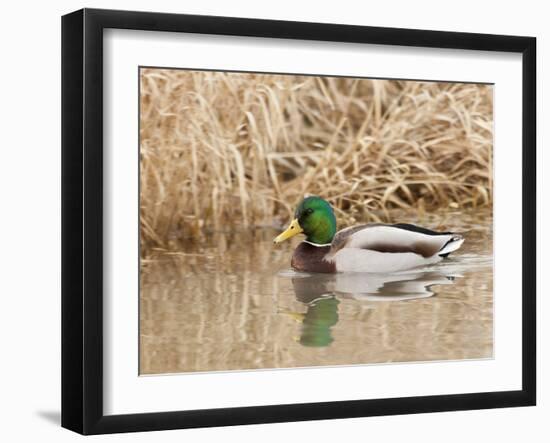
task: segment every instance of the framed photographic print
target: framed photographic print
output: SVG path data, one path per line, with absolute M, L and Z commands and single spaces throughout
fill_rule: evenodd
M 535 405 L 536 394 L 536 228 L 535 73 L 535 38 L 233 18 L 84 9 L 62 17 L 62 255 L 62 426 L 84 434 L 91 434 Z

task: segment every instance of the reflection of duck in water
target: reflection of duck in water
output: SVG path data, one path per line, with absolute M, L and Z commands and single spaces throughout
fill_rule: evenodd
M 301 278 L 292 278 L 292 282 L 296 298 L 300 302 L 306 304 L 307 308 L 306 313 L 283 312 L 302 324 L 302 329 L 298 342 L 303 345 L 310 347 L 322 347 L 330 345 L 333 340 L 331 333 L 331 327 L 335 325 L 338 321 L 338 308 L 339 302 L 322 281 Z M 303 280 L 309 280 L 309 284 L 303 285 Z
M 302 326 L 299 343 L 305 346 L 312 347 L 324 347 L 330 345 L 334 340 L 331 333 L 331 329 L 338 321 L 338 306 L 340 302 L 332 296 L 318 298 L 314 300 L 307 305 L 307 310 L 305 314 L 300 314 L 300 319 Z M 294 318 L 298 319 L 298 317 L 294 315 Z
M 370 301 L 402 301 L 430 297 L 435 294 L 431 289 L 433 285 L 448 285 L 454 282 L 455 276 L 438 271 L 422 272 L 424 271 L 410 272 L 387 274 L 356 273 L 322 274 L 300 274 L 292 279 L 293 287 L 298 300 L 302 300 L 306 297 L 318 297 L 323 294 L 333 294 L 339 297 Z
M 307 305 L 307 313 L 299 313 L 284 311 L 285 314 L 302 323 L 302 328 L 299 341 L 303 346 L 322 347 L 330 345 L 333 341 L 331 329 L 338 321 L 338 308 L 339 302 L 336 297 L 349 298 L 369 302 L 392 301 L 400 301 L 431 297 L 435 293 L 430 289 L 434 285 L 447 285 L 453 283 L 455 277 L 438 272 L 411 272 L 396 274 L 370 274 L 362 273 L 326 274 L 300 274 L 292 279 L 292 283 L 297 300 Z
M 299 271 L 325 273 L 348 272 L 370 272 L 379 273 L 396 272 L 439 262 L 461 246 L 464 240 L 462 236 L 451 232 L 438 232 L 408 224 L 369 224 L 354 226 L 336 232 L 336 221 L 332 208 L 328 202 L 319 197 L 313 196 L 304 199 L 297 208 L 294 219 L 286 230 L 273 240 L 279 243 L 302 232 L 307 238 L 295 249 L 291 263 L 292 267 Z

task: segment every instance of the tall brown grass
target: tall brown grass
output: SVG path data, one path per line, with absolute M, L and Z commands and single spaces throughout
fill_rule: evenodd
M 237 226 L 277 225 L 291 216 L 297 203 L 307 193 L 320 195 L 332 202 L 341 226 L 360 221 L 390 221 L 392 208 L 412 209 L 424 212 L 450 207 L 460 209 L 489 205 L 492 201 L 492 87 L 488 85 L 302 76 L 209 72 L 162 69 L 142 69 L 140 77 L 141 241 L 144 256 L 152 248 L 170 249 L 172 243 L 182 239 L 200 237 L 201 232 Z

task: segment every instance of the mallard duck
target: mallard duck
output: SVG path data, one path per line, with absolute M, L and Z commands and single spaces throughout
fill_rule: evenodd
M 463 236 L 452 232 L 438 232 L 406 223 L 390 224 L 366 224 L 349 227 L 336 232 L 336 219 L 331 206 L 327 201 L 317 196 L 308 196 L 301 201 L 288 228 L 274 239 L 274 243 L 280 243 L 298 234 L 305 234 L 305 239 L 296 247 L 290 264 L 296 271 L 325 273 L 348 272 L 389 273 L 396 272 L 436 263 L 461 247 L 464 241 Z

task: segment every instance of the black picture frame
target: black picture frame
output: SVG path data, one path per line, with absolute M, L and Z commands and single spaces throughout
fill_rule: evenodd
M 532 37 L 493 35 L 296 22 L 156 13 L 83 9 L 64 16 L 62 20 L 62 426 L 83 434 L 93 434 L 327 419 L 536 405 L 536 86 L 536 39 Z M 103 31 L 109 28 L 308 40 L 508 52 L 521 54 L 523 70 L 522 125 L 523 182 L 522 333 L 522 390 L 510 391 L 314 403 L 118 415 L 105 415 L 103 411 L 103 300 L 102 296 L 103 270 L 103 146 Z

